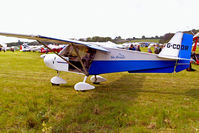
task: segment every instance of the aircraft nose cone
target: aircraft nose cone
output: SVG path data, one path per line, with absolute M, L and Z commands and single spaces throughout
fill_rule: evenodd
M 47 67 L 54 69 L 54 64 L 53 57 L 55 56 L 51 55 L 45 55 L 44 62 L 45 63 Z

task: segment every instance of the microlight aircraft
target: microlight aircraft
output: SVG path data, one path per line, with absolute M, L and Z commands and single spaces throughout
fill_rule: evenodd
M 29 43 L 22 43 L 24 44 L 20 45 L 20 51 L 26 52 L 30 52 L 31 51 L 31 47 L 27 44 Z
M 10 37 L 14 37 L 27 39 L 36 40 L 41 44 L 48 48 L 48 46 L 43 42 L 49 42 L 68 45 L 62 50 L 58 53 L 52 54 L 45 54 L 44 61 L 47 66 L 57 71 L 58 75 L 50 79 L 53 85 L 65 84 L 67 82 L 58 76 L 61 71 L 77 73 L 86 75 L 83 81 L 75 84 L 74 89 L 80 91 L 86 90 L 90 90 L 95 88 L 94 86 L 87 83 L 86 82 L 88 76 L 93 75 L 90 80 L 94 83 L 99 83 L 107 80 L 102 77 L 98 75 L 101 74 L 120 72 L 128 71 L 130 73 L 169 73 L 178 72 L 183 70 L 189 67 L 193 39 L 193 35 L 187 34 L 188 33 L 177 32 L 169 42 L 162 50 L 159 54 L 154 54 L 129 50 L 99 46 L 92 43 L 78 41 L 72 40 L 65 40 L 54 38 L 37 35 L 28 35 L 5 33 L 0 33 L 0 35 Z

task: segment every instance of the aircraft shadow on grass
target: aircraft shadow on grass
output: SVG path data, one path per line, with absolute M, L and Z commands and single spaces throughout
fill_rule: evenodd
M 143 83 L 145 79 L 145 76 L 141 75 L 123 74 L 125 75 L 123 75 L 118 79 L 111 82 L 105 82 L 98 85 L 96 85 L 96 92 L 107 90 L 112 90 L 113 92 L 116 91 L 120 90 L 123 91 L 133 91 L 138 90 L 138 89 L 143 87 Z M 54 86 L 57 88 L 69 89 L 73 88 L 73 84 L 64 84 L 60 86 Z M 92 92 L 94 91 L 95 93 L 95 90 L 91 90 Z
M 186 92 L 186 95 L 194 98 L 199 100 L 199 87 L 196 89 L 190 89 L 190 90 Z
M 96 87 L 98 88 L 97 91 L 98 91 L 102 90 L 106 88 L 107 90 L 107 88 L 112 91 L 119 91 L 117 90 L 124 91 L 129 91 L 127 92 L 138 90 L 143 87 L 143 84 L 145 80 L 145 76 L 141 75 L 133 75 L 129 74 L 125 74 L 123 75 L 118 79 L 111 82 L 102 84 Z
M 63 120 L 62 122 L 57 124 L 54 128 L 55 131 L 68 131 L 67 127 L 72 127 L 73 123 L 77 123 L 78 124 L 77 128 L 73 128 L 72 132 L 81 131 L 82 131 L 82 127 L 86 126 L 90 126 L 90 131 L 88 132 L 92 132 L 96 131 L 94 130 L 96 126 L 100 129 L 101 128 L 108 130 L 113 128 L 117 128 L 129 126 L 133 124 L 133 121 L 129 121 L 128 116 L 129 112 L 128 110 L 130 106 L 135 103 L 135 100 L 138 96 L 139 95 L 135 92 L 140 90 L 139 89 L 143 87 L 143 83 L 145 80 L 145 76 L 141 75 L 132 75 L 124 74 L 118 79 L 112 82 L 102 84 L 98 86 L 97 86 L 95 90 L 91 91 L 84 92 L 84 94 L 86 93 L 90 93 L 91 95 L 86 98 L 75 110 L 75 115 L 67 114 L 65 115 Z

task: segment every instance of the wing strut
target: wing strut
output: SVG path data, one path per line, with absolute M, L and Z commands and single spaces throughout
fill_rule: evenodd
M 54 53 L 62 59 L 75 68 L 80 72 L 85 74 L 86 76 L 87 74 L 86 70 L 85 72 L 84 72 L 73 64 L 61 56 L 56 52 L 54 51 L 49 47 L 45 44 L 38 40 L 37 40 L 39 43 L 43 45 Z M 81 61 L 80 60 L 80 62 L 81 62 Z
M 72 45 L 75 50 L 76 53 L 81 64 L 83 68 L 84 72 L 86 76 L 90 76 L 89 75 L 83 63 L 78 51 L 76 46 L 72 43 L 71 45 Z

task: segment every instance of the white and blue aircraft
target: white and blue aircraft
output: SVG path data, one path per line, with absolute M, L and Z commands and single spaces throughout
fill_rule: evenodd
M 82 91 L 85 90 L 90 90 L 95 88 L 94 86 L 87 83 L 86 82 L 88 76 L 93 75 L 90 80 L 94 83 L 99 83 L 107 80 L 102 77 L 98 75 L 102 74 L 120 72 L 128 71 L 130 73 L 169 73 L 178 72 L 183 70 L 189 67 L 190 62 L 192 45 L 193 39 L 193 35 L 187 34 L 188 33 L 177 32 L 169 42 L 162 50 L 159 54 L 154 54 L 123 49 L 106 47 L 93 44 L 87 42 L 83 42 L 72 40 L 65 40 L 48 37 L 38 35 L 36 36 L 32 35 L 28 35 L 5 33 L 0 33 L 0 35 L 10 37 L 14 37 L 27 39 L 36 40 L 41 44 L 47 47 L 43 42 L 49 42 L 61 44 L 65 44 L 66 46 L 60 53 L 50 54 L 45 54 L 44 61 L 47 66 L 57 71 L 58 75 L 52 78 L 51 79 L 51 83 L 55 85 L 64 84 L 67 82 L 59 77 L 59 72 L 63 71 L 67 72 L 80 73 L 85 75 L 83 82 L 76 83 L 73 89 Z

